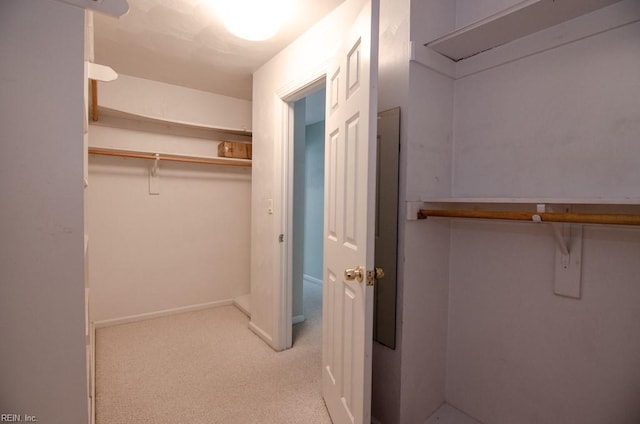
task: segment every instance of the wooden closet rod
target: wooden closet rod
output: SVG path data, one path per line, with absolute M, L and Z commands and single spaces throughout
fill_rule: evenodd
M 545 213 L 523 212 L 487 211 L 463 210 L 429 210 L 423 209 L 418 212 L 418 219 L 425 219 L 429 217 L 440 217 L 461 218 L 510 220 L 542 222 L 575 223 L 590 224 L 617 225 L 640 225 L 640 215 L 606 214 L 564 213 Z
M 158 160 L 168 161 L 216 165 L 243 167 L 251 167 L 252 165 L 251 160 L 229 160 L 208 158 L 185 157 L 172 155 L 160 154 Z M 155 160 L 157 155 L 153 154 L 106 150 L 94 148 L 89 148 L 88 154 L 99 155 L 121 157 L 145 159 Z

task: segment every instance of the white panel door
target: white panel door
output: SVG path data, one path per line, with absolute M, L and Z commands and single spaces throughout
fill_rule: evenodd
M 323 396 L 334 424 L 370 424 L 372 331 L 373 325 L 373 287 L 367 285 L 366 270 L 373 270 L 374 247 L 377 81 L 378 0 L 367 3 L 350 29 L 327 74 L 327 111 L 326 120 L 324 258 L 323 319 Z M 361 270 L 362 280 L 346 278 L 345 269 Z

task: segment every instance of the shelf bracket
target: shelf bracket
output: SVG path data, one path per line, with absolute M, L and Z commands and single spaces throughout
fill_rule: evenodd
M 116 80 L 118 77 L 118 75 L 111 67 L 91 62 L 87 62 L 88 70 L 88 79 L 104 82 L 110 82 Z
M 160 195 L 159 168 L 160 156 L 157 152 L 155 155 L 155 159 L 149 170 L 149 195 Z
M 550 223 L 553 230 L 555 239 L 556 239 L 558 248 L 565 257 L 569 257 L 570 254 L 569 249 L 569 244 L 571 240 L 570 235 L 570 230 L 568 235 L 566 233 L 567 225 L 558 223 Z M 536 210 L 538 214 L 542 214 L 554 211 L 547 211 L 547 204 L 536 204 Z M 539 215 L 533 215 L 533 221 L 538 223 L 543 222 Z M 565 206 L 561 208 L 564 212 L 568 212 L 570 208 Z

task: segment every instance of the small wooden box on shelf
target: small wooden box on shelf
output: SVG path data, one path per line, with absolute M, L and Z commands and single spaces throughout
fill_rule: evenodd
M 237 142 L 225 141 L 221 141 L 218 146 L 218 156 L 221 157 L 241 159 L 252 159 L 252 143 Z

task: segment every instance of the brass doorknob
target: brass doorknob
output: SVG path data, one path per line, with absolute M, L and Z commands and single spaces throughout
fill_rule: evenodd
M 358 267 L 353 269 L 346 269 L 344 272 L 344 276 L 347 281 L 352 281 L 357 280 L 358 282 L 362 282 L 364 278 L 364 273 L 362 267 Z

